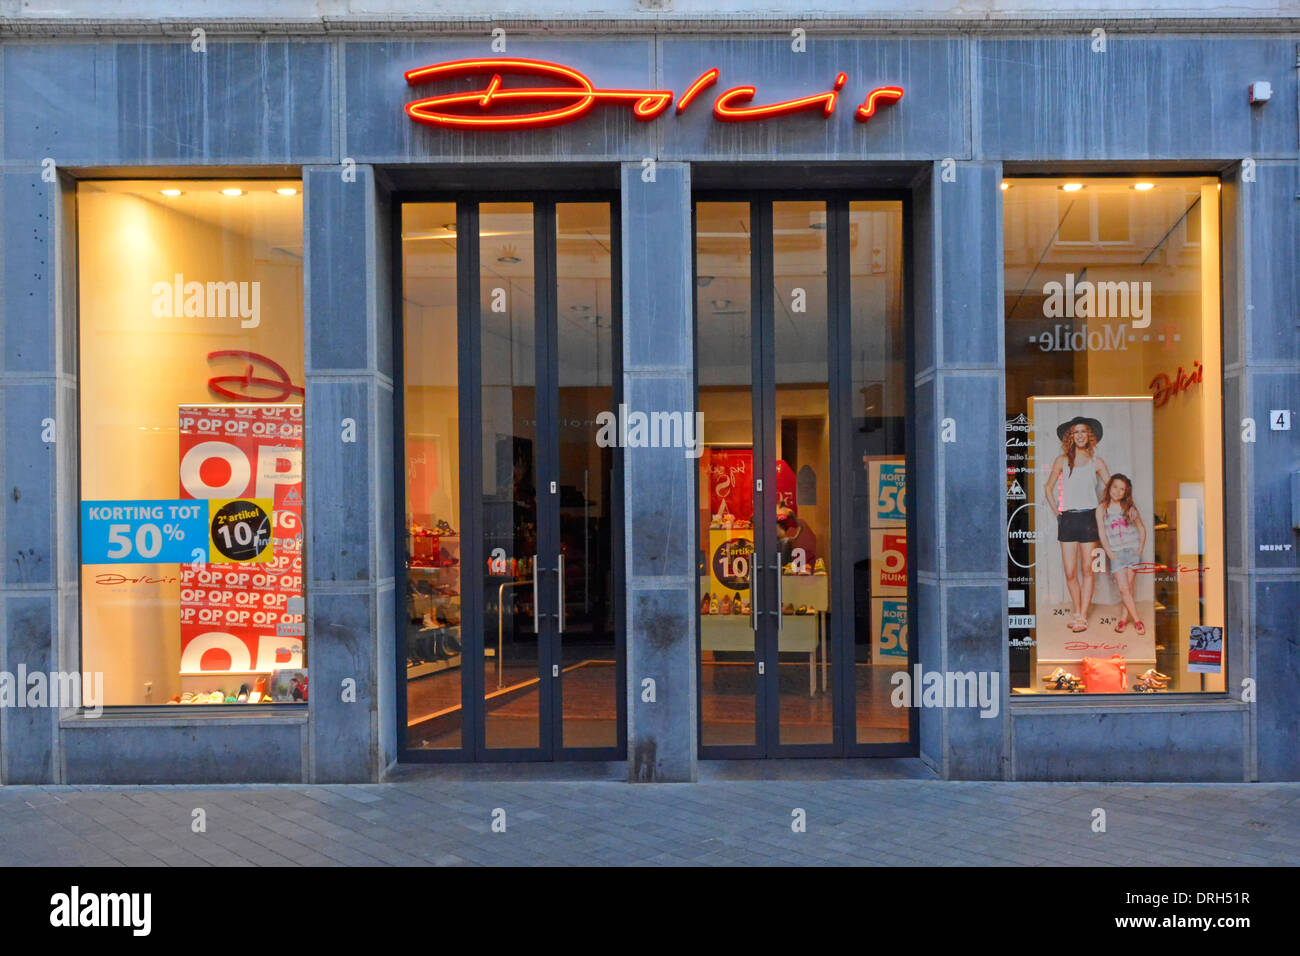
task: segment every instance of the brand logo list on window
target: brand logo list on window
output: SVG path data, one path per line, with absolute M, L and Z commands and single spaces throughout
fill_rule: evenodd
M 657 119 L 672 105 L 675 95 L 673 90 L 599 88 L 585 74 L 569 66 L 542 60 L 500 57 L 450 61 L 409 70 L 404 74 L 408 85 L 418 86 L 437 81 L 461 81 L 469 77 L 483 77 L 482 88 L 437 94 L 407 104 L 404 111 L 415 122 L 434 127 L 469 130 L 529 129 L 565 124 L 581 118 L 600 105 L 630 107 L 636 119 L 645 123 Z M 803 113 L 832 117 L 849 79 L 847 73 L 838 72 L 827 90 L 775 103 L 755 104 L 758 90 L 754 85 L 735 85 L 715 95 L 712 115 L 721 122 L 750 122 Z M 879 107 L 899 101 L 905 93 L 902 86 L 877 86 L 866 93 L 853 114 L 857 122 L 866 123 L 876 115 Z M 704 92 L 719 82 L 720 70 L 713 67 L 699 75 L 677 99 L 676 114 L 681 116 Z M 543 86 L 508 86 L 502 75 L 517 74 L 530 79 L 538 77 L 556 84 Z

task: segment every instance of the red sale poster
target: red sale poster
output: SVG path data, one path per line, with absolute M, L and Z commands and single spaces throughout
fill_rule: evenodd
M 433 499 L 440 486 L 438 470 L 440 466 L 437 441 L 429 439 L 407 438 L 407 477 L 408 499 L 411 505 L 411 517 L 416 523 L 427 526 L 432 523 Z
M 706 463 L 710 514 L 716 523 L 723 523 L 727 515 L 734 521 L 753 522 L 753 449 L 743 448 L 723 449 L 711 448 L 708 452 Z
M 181 674 L 256 673 L 301 666 L 304 643 L 302 540 L 302 463 L 303 429 L 302 405 L 179 406 L 179 481 L 181 498 L 265 502 L 271 509 L 271 550 L 256 560 L 210 560 L 219 555 L 198 553 L 212 562 L 192 561 L 181 565 Z

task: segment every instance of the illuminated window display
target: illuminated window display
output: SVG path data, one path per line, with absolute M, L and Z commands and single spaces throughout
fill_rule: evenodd
M 103 674 L 106 706 L 302 703 L 309 699 L 303 588 L 303 244 L 301 187 L 298 181 L 86 181 L 77 190 L 80 357 L 82 669 Z
M 1012 687 L 1019 693 L 1144 693 L 1224 691 L 1224 601 L 1222 373 L 1219 268 L 1219 193 L 1216 179 L 1195 177 L 1010 179 L 1003 183 L 1007 378 L 1007 530 Z

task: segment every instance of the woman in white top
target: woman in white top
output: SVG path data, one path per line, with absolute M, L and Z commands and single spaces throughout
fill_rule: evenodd
M 1062 453 L 1056 457 L 1045 487 L 1046 498 L 1058 516 L 1058 534 L 1066 583 L 1073 605 L 1073 615 L 1067 627 L 1076 633 L 1086 630 L 1095 584 L 1092 566 L 1092 552 L 1101 544 L 1095 515 L 1100 499 L 1099 488 L 1109 483 L 1110 475 L 1107 464 L 1094 452 L 1103 434 L 1103 427 L 1097 419 L 1078 416 L 1058 426 L 1057 435 L 1061 441 Z

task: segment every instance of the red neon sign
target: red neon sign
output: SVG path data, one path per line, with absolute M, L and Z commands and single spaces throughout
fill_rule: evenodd
M 487 75 L 486 85 L 480 90 L 439 94 L 406 104 L 405 111 L 414 122 L 435 127 L 458 129 L 531 129 L 564 124 L 580 118 L 600 104 L 630 104 L 635 118 L 645 123 L 662 115 L 674 101 L 672 90 L 599 89 L 584 73 L 565 65 L 540 60 L 501 57 L 449 61 L 406 71 L 406 82 L 413 87 L 436 80 Z M 720 122 L 746 122 L 805 112 L 820 113 L 824 119 L 833 115 L 839 94 L 847 82 L 847 74 L 839 72 L 830 91 L 765 105 L 750 105 L 758 90 L 750 84 L 727 88 L 714 99 L 713 114 Z M 857 121 L 865 123 L 875 115 L 878 104 L 895 103 L 904 96 L 902 87 L 888 86 L 871 90 L 854 114 Z M 679 98 L 676 113 L 681 115 L 702 92 L 717 82 L 721 71 L 713 67 L 695 80 Z M 501 74 L 513 73 L 549 79 L 565 85 L 506 88 Z M 495 106 L 551 105 L 533 112 L 493 114 Z

